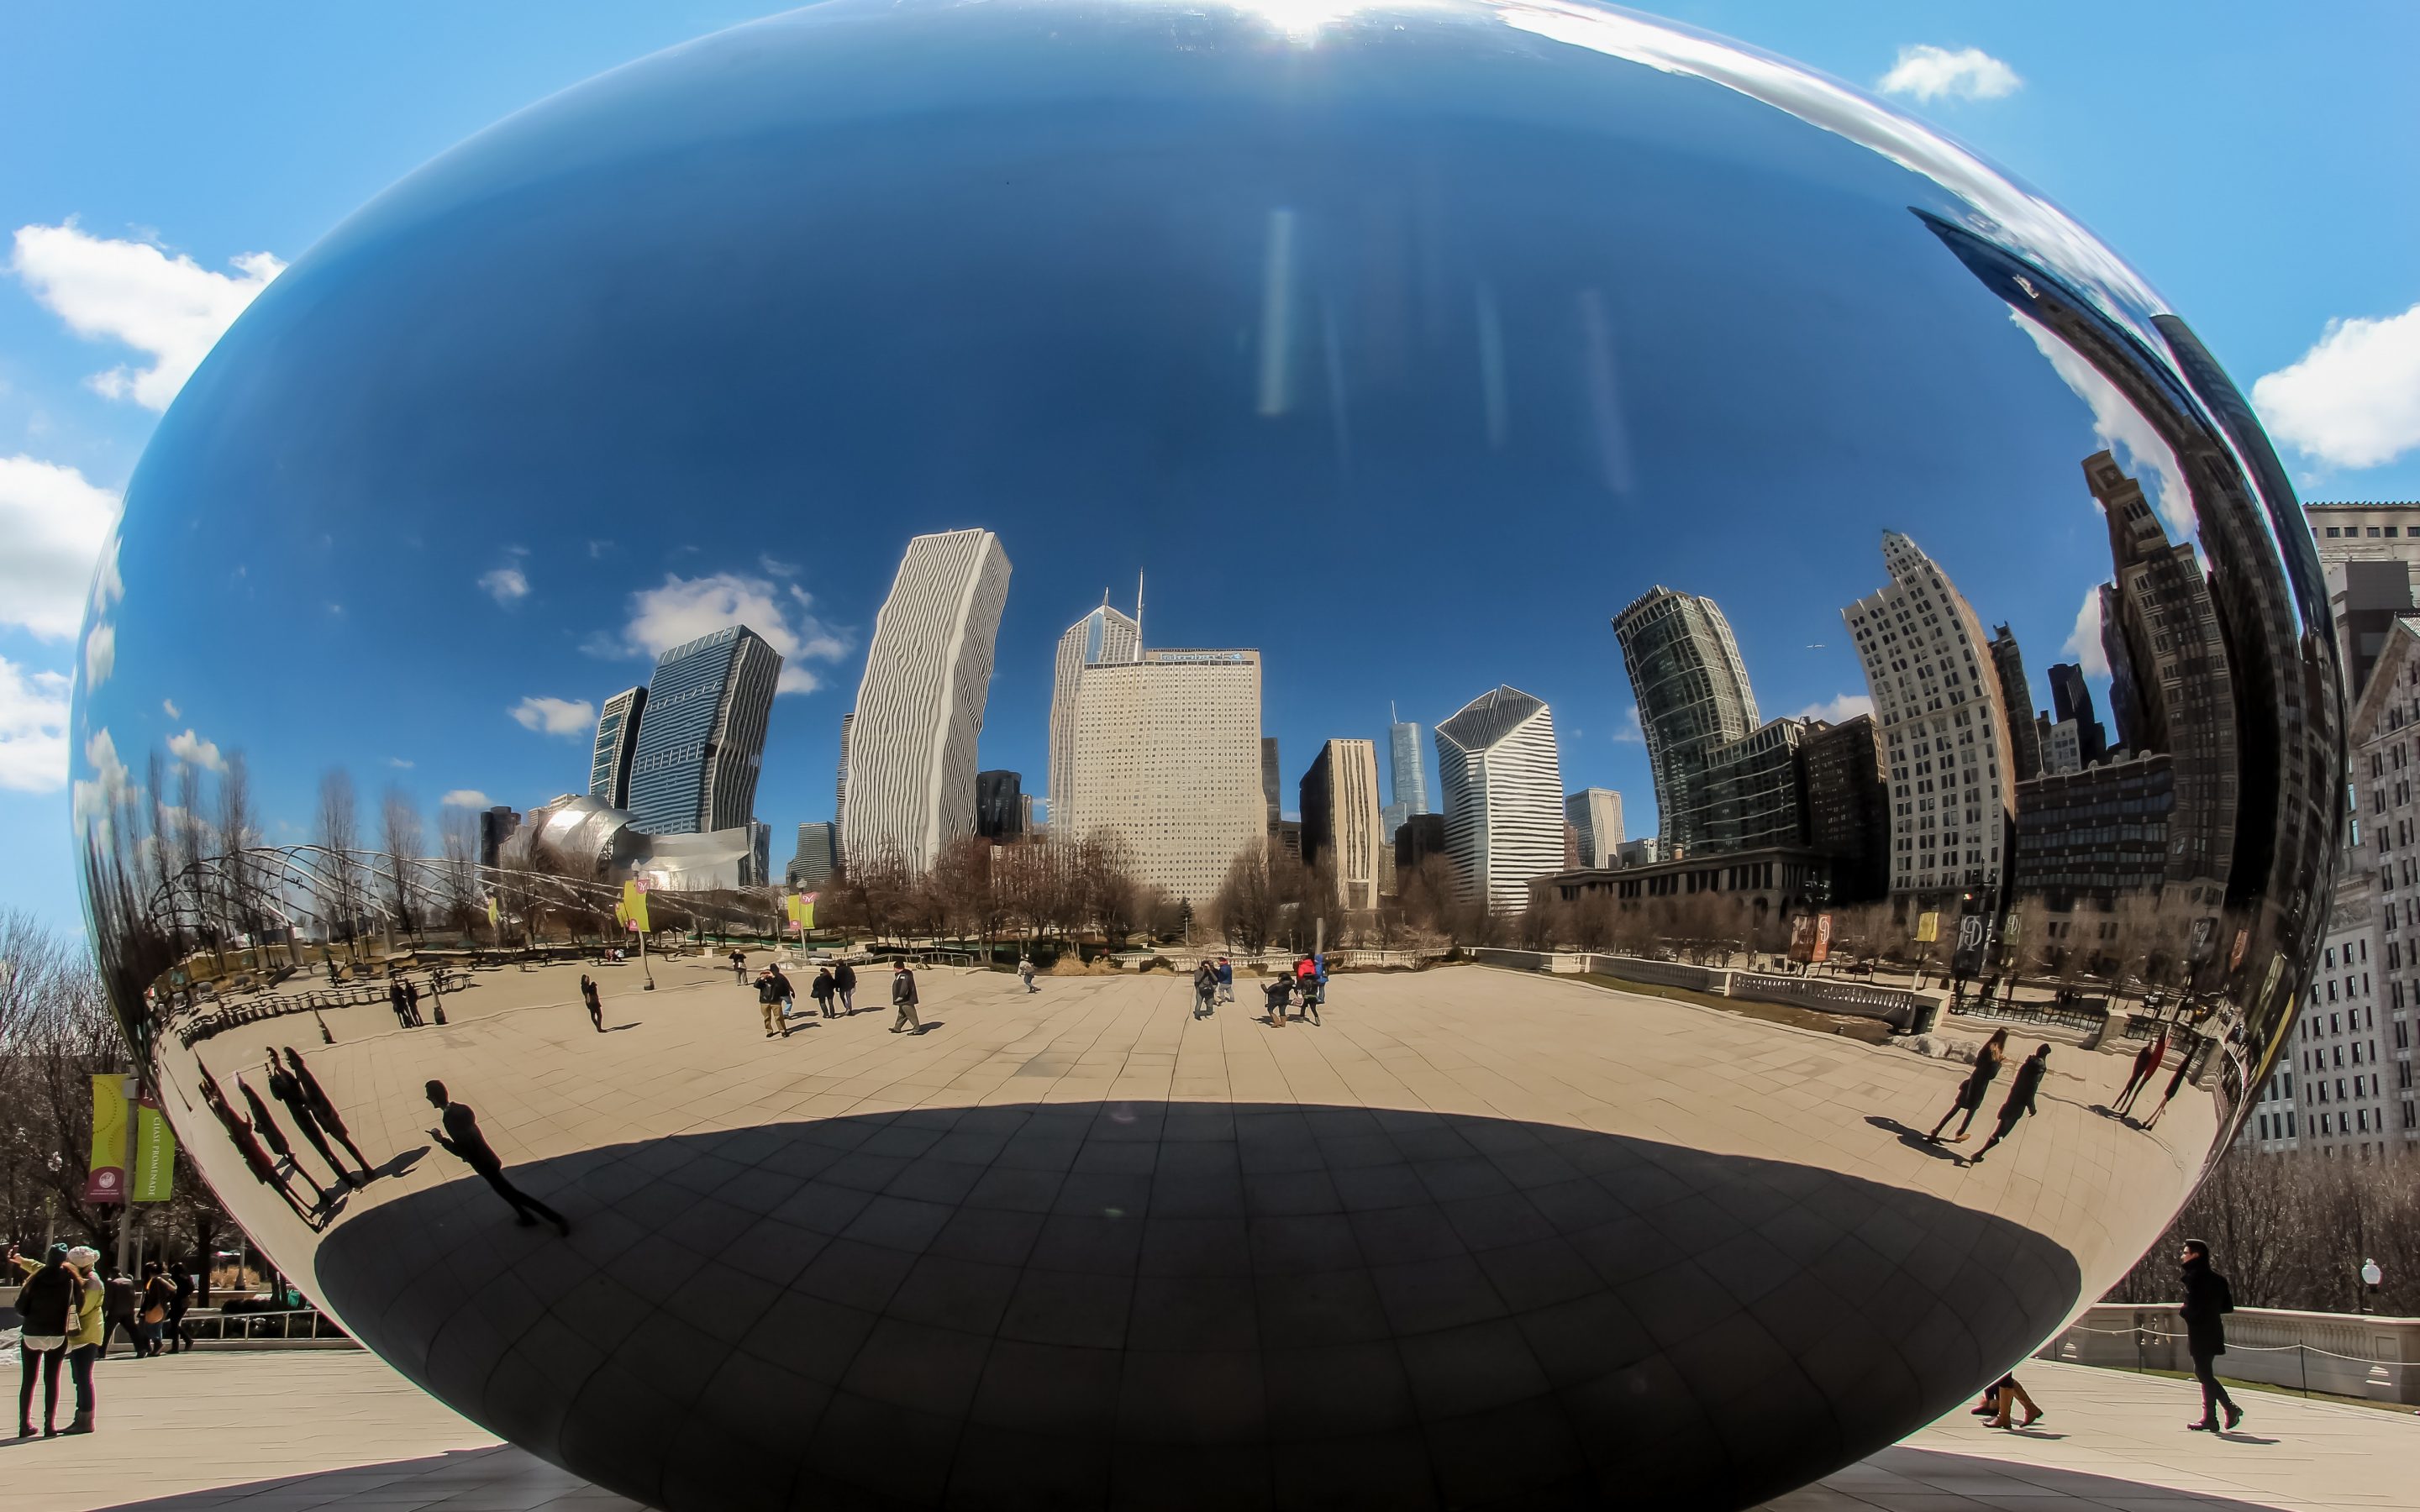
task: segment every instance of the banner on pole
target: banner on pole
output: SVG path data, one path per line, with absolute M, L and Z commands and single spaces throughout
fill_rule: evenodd
M 156 1099 L 143 1098 L 135 1106 L 136 1152 L 131 1200 L 137 1202 L 163 1202 L 172 1199 L 174 1164 L 177 1148 L 175 1135 Z
M 637 880 L 625 883 L 623 896 L 623 907 L 628 927 L 642 933 L 650 932 L 645 888 Z
M 497 927 L 500 921 L 500 911 L 496 899 L 490 894 L 486 900 L 486 909 L 487 917 L 491 928 Z
M 1914 937 L 1917 943 L 1933 943 L 1938 940 L 1939 916 L 1937 912 L 1925 912 L 1918 918 Z
M 85 1199 L 89 1202 L 113 1204 L 126 1202 L 127 1172 L 124 1165 L 129 1123 L 128 1078 L 118 1073 L 92 1076 L 93 1116 L 91 1151 Z

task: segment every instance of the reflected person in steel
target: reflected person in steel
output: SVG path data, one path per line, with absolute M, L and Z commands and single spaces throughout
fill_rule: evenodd
M 1757 1504 L 1890 1442 L 1997 1379 L 2134 1262 L 2233 1134 L 2293 1021 L 2335 871 L 2345 699 L 2323 583 L 2286 476 L 2224 371 L 2140 275 L 2051 202 L 1912 119 L 1783 60 L 1632 13 L 1553 0 L 1290 8 L 1130 0 L 835 1 L 701 39 L 535 104 L 402 180 L 291 266 L 230 330 L 160 424 L 93 591 L 73 723 L 76 836 L 100 964 L 142 1074 L 229 1211 L 353 1335 L 482 1425 L 613 1490 L 662 1507 Z M 837 980 L 913 954 L 923 1033 L 817 1016 L 773 1041 L 727 1004 L 750 952 Z M 2003 1028 L 2046 1043 L 2024 1133 L 1971 1169 L 1894 1116 L 1950 1099 L 1971 1049 Z M 1298 956 L 1349 980 L 1316 1036 L 1187 1010 L 1187 979 L 1220 955 L 1274 989 Z M 288 1097 L 379 1180 L 332 1192 L 286 1160 L 252 1081 L 305 1013 L 324 1037 Z M 2148 1127 L 2103 1115 L 2154 1041 L 2182 1076 Z M 582 984 L 653 983 L 646 1018 L 605 1033 Z M 388 990 L 444 992 L 443 1017 L 408 1028 Z

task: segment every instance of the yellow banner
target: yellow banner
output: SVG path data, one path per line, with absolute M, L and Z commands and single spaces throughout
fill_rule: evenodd
M 625 883 L 623 894 L 623 908 L 627 926 L 641 933 L 650 933 L 650 927 L 645 892 L 635 880 Z
M 1936 912 L 1925 912 L 1918 919 L 1914 939 L 1919 943 L 1932 943 L 1938 940 L 1939 916 Z
M 176 1137 L 159 1105 L 147 1098 L 136 1104 L 136 1152 L 132 1198 L 136 1202 L 163 1202 L 172 1199 L 174 1162 L 177 1149 Z
M 128 1078 L 120 1073 L 92 1076 L 93 1131 L 85 1200 L 97 1203 L 123 1203 L 128 1199 L 126 1161 L 129 1119 Z
M 500 919 L 500 912 L 498 904 L 494 897 L 490 894 L 486 903 L 487 917 L 491 928 L 498 926 Z

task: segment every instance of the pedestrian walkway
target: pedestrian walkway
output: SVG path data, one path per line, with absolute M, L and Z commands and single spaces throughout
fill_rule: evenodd
M 101 1432 L 88 1438 L 0 1443 L 0 1509 L 59 1512 L 143 1507 L 147 1512 L 634 1512 L 635 1506 L 497 1441 L 423 1394 L 367 1353 L 229 1352 L 110 1364 L 102 1372 Z M 2021 1373 L 2048 1415 L 2035 1431 L 1991 1430 L 1961 1410 L 1861 1463 L 1769 1504 L 1767 1512 L 1974 1512 L 2021 1505 L 2028 1511 L 2200 1512 L 2261 1508 L 2305 1512 L 2412 1506 L 2412 1467 L 2420 1461 L 2420 1417 L 2399 1412 L 2243 1392 L 2249 1413 L 2241 1432 L 2214 1437 L 2183 1430 L 2199 1403 L 2190 1381 L 2038 1363 Z

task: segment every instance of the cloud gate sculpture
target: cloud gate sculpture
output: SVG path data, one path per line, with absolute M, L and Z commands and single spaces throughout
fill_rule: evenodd
M 683 45 L 532 106 L 400 181 L 292 266 L 231 330 L 159 425 L 94 594 L 74 727 L 77 833 L 99 957 L 152 1092 L 234 1215 L 349 1332 L 473 1419 L 607 1488 L 663 1507 L 1752 1504 L 1888 1443 L 2017 1361 L 2133 1263 L 2226 1142 L 2282 1044 L 2325 914 L 2343 770 L 2340 672 L 2317 563 L 2287 479 L 2238 390 L 2139 275 L 2054 204 L 1921 124 L 1793 64 L 1638 15 L 1559 0 L 1338 5 L 838 1 Z M 1197 999 L 1192 970 L 1222 951 L 1236 1001 Z M 1326 981 L 1273 1010 L 1278 984 L 1312 952 Z M 897 956 L 915 960 L 914 1014 L 893 1012 Z M 2138 1051 L 2159 1043 L 2155 1086 L 2123 1097 Z

